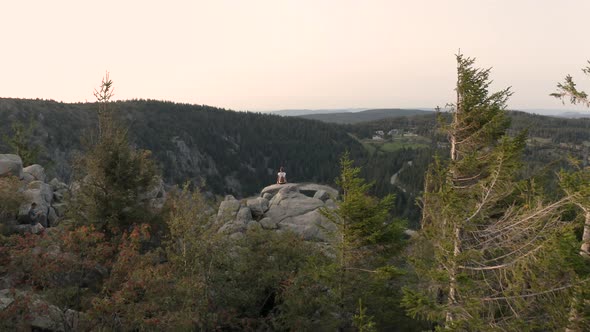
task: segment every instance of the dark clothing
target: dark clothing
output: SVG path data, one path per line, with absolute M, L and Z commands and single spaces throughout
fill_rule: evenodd
M 28 213 L 29 220 L 31 224 L 32 225 L 33 225 L 37 224 L 38 220 L 37 219 L 38 214 L 36 210 L 36 208 L 31 207 Z

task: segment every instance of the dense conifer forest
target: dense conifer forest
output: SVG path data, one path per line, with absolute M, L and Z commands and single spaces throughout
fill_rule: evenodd
M 44 100 L 0 99 L 0 330 L 93 331 L 431 331 L 582 331 L 590 329 L 588 296 L 590 233 L 589 119 L 568 120 L 508 111 L 506 105 L 512 90 L 489 91 L 491 70 L 478 68 L 473 59 L 458 55 L 456 99 L 447 111 L 344 125 L 258 113 L 241 113 L 211 107 L 146 100 L 111 102 L 113 82 L 107 76 L 95 93 L 98 103 L 68 104 Z M 279 165 L 286 166 L 289 182 L 314 182 L 332 185 L 335 189 L 315 184 L 272 184 Z M 588 97 L 567 85 L 559 85 L 563 97 L 573 93 L 579 99 Z

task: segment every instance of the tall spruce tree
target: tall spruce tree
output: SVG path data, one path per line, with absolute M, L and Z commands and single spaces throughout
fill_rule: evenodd
M 581 234 L 581 238 L 576 239 L 579 243 L 579 249 L 580 261 L 576 264 L 579 277 L 583 280 L 586 280 L 590 274 L 590 168 L 584 160 L 582 163 L 574 162 L 577 169 L 571 172 L 562 171 L 560 174 L 560 183 L 561 187 L 572 199 L 573 204 L 577 207 L 583 223 Z M 568 329 L 565 331 L 578 331 L 590 329 L 590 306 L 587 299 L 590 297 L 590 293 L 583 284 L 575 288 L 575 292 L 571 300 Z M 572 105 L 581 104 L 590 108 L 590 101 L 586 92 L 577 88 L 576 83 L 571 75 L 567 75 L 562 83 L 557 83 L 557 92 L 551 94 L 551 96 L 561 99 L 564 103 L 567 98 Z M 582 69 L 584 74 L 590 75 L 590 65 Z
M 579 246 L 579 256 L 577 260 L 572 259 L 572 265 L 575 269 L 580 280 L 587 280 L 590 276 L 590 167 L 583 167 L 576 163 L 578 169 L 574 171 L 561 171 L 560 176 L 560 184 L 565 193 L 571 197 L 571 201 L 578 211 L 579 218 L 582 222 L 578 224 L 577 230 L 581 229 L 581 237 L 573 238 L 570 239 L 571 243 Z M 590 304 L 587 302 L 590 297 L 590 293 L 585 282 L 581 282 L 574 289 L 570 303 L 569 322 L 566 331 L 584 331 L 590 329 Z
M 422 199 L 423 214 L 421 227 L 412 250 L 412 259 L 420 280 L 416 288 L 406 290 L 404 304 L 411 315 L 435 322 L 439 329 L 458 330 L 528 330 L 553 328 L 564 324 L 564 308 L 573 277 L 568 269 L 551 269 L 563 261 L 560 238 L 565 231 L 560 222 L 559 216 L 566 199 L 550 204 L 545 203 L 541 194 L 530 183 L 514 181 L 520 166 L 519 158 L 525 143 L 524 133 L 512 138 L 505 136 L 509 123 L 505 114 L 506 102 L 511 93 L 509 88 L 490 94 L 490 69 L 475 69 L 473 59 L 457 55 L 456 101 L 451 106 L 452 122 L 444 127 L 451 146 L 449 161 L 437 160 L 426 174 L 425 189 Z
M 339 316 L 339 330 L 345 330 L 351 328 L 353 321 L 353 315 L 360 299 L 369 307 L 369 312 L 375 309 L 373 305 L 379 302 L 379 297 L 388 292 L 396 291 L 387 288 L 387 280 L 392 280 L 397 270 L 391 265 L 392 259 L 403 246 L 403 223 L 399 220 L 391 220 L 390 213 L 394 203 L 394 195 L 389 195 L 381 200 L 368 194 L 372 185 L 360 177 L 361 168 L 355 167 L 348 153 L 344 153 L 340 161 L 340 174 L 336 181 L 341 190 L 341 198 L 336 208 L 323 210 L 323 215 L 336 226 L 334 249 L 336 256 L 334 263 L 328 267 L 328 277 L 330 286 L 334 293 L 334 299 Z M 398 304 L 387 303 L 392 307 Z M 363 316 L 368 318 L 363 310 Z M 366 310 L 362 306 L 358 309 Z M 373 293 L 377 289 L 381 290 Z
M 113 83 L 107 74 L 101 84 L 100 88 L 94 92 L 98 102 L 97 118 L 98 118 L 96 138 L 89 143 L 88 151 L 77 160 L 75 164 L 76 176 L 79 182 L 80 186 L 71 205 L 70 214 L 77 222 L 96 224 L 99 228 L 113 232 L 118 232 L 135 223 L 149 222 L 151 217 L 146 201 L 142 200 L 142 194 L 147 193 L 155 183 L 157 174 L 156 165 L 151 158 L 151 152 L 146 150 L 139 150 L 131 147 L 128 138 L 127 130 L 117 118 L 110 100 L 113 95 Z

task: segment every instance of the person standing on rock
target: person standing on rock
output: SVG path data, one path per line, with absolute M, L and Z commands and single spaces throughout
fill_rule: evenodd
M 281 166 L 279 171 L 277 175 L 277 184 L 285 184 L 287 182 L 286 179 L 286 173 L 284 172 L 284 168 Z

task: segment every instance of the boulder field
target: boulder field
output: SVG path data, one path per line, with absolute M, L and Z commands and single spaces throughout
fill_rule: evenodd
M 332 209 L 336 207 L 335 201 L 338 195 L 338 191 L 328 186 L 308 183 L 292 183 L 288 184 L 277 184 L 266 187 L 257 196 L 242 200 L 238 200 L 229 194 L 219 206 L 216 222 L 223 224 L 218 231 L 229 234 L 233 237 L 240 237 L 248 228 L 259 228 L 278 231 L 291 231 L 300 235 L 306 240 L 324 242 L 328 240 L 331 233 L 335 230 L 335 226 L 326 219 L 321 212 L 322 209 Z
M 55 178 L 47 183 L 45 171 L 41 165 L 35 164 L 23 168 L 23 164 L 21 159 L 18 155 L 10 154 L 0 154 L 0 177 L 10 176 L 14 176 L 20 179 L 21 185 L 19 190 L 24 194 L 25 200 L 18 209 L 18 213 L 13 220 L 7 220 L 6 224 L 13 227 L 15 231 L 23 233 L 28 232 L 37 233 L 43 230 L 44 227 L 39 224 L 32 226 L 28 216 L 28 212 L 33 202 L 37 204 L 37 211 L 43 214 L 47 221 L 48 226 L 56 226 L 65 209 L 64 197 L 69 191 L 69 187 Z

